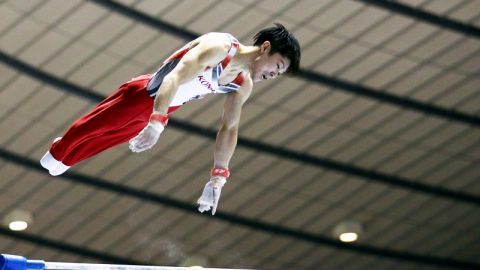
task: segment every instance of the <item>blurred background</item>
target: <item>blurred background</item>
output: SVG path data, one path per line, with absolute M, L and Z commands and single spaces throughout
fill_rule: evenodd
M 278 269 L 480 269 L 480 75 L 480 2 L 476 0 L 406 0 L 402 1 L 344 0 L 161 0 L 70 1 L 62 0 L 2 0 L 0 5 L 0 252 L 49 261 L 145 264 L 175 266 L 196 264 L 208 267 Z M 212 167 L 214 136 L 221 116 L 223 99 L 221 95 L 190 103 L 177 111 L 154 149 L 140 154 L 132 154 L 124 144 L 79 164 L 60 177 L 52 177 L 37 163 L 56 137 L 61 136 L 73 121 L 87 112 L 124 82 L 140 74 L 153 73 L 171 53 L 199 34 L 214 31 L 231 33 L 245 44 L 252 44 L 252 36 L 262 28 L 272 26 L 274 22 L 282 23 L 295 34 L 302 46 L 301 71 L 297 75 L 259 84 L 243 109 L 238 146 L 230 166 L 232 175 L 223 190 L 217 215 L 199 214 L 194 206 Z

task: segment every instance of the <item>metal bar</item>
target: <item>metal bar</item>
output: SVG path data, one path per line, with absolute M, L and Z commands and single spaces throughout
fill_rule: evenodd
M 125 265 L 103 264 L 95 264 L 75 263 L 53 262 L 45 262 L 45 270 L 192 270 L 192 267 L 178 267 L 158 266 L 136 265 Z M 201 268 L 204 270 L 228 270 L 230 269 L 218 268 Z
M 46 262 L 42 260 L 29 260 L 22 256 L 6 254 L 0 254 L 0 270 L 191 270 L 191 267 L 183 267 L 139 265 L 113 264 L 104 264 L 82 263 L 51 262 Z M 230 270 L 223 268 L 201 268 L 207 270 Z M 249 270 L 247 269 L 235 269 L 238 270 Z
M 422 21 L 444 28 L 446 28 L 460 33 L 478 38 L 480 38 L 480 28 L 476 27 L 473 25 L 467 24 L 444 17 L 427 12 L 395 1 L 377 0 L 356 0 L 362 2 L 382 8 L 386 9 L 392 12 L 397 13 Z
M 265 228 L 272 227 L 280 228 L 285 231 L 293 232 L 297 235 L 307 237 L 303 239 L 317 244 L 328 246 L 334 248 L 347 250 L 361 254 L 389 258 L 401 261 L 409 261 L 427 265 L 435 266 L 439 268 L 477 269 L 480 269 L 479 263 L 428 255 L 423 255 L 393 250 L 358 244 L 353 245 L 344 243 L 321 236 L 292 230 L 278 226 L 255 221 L 251 221 L 251 223 L 258 223 Z M 94 255 L 102 252 L 95 251 L 80 247 L 70 245 L 53 240 L 43 238 L 23 232 L 14 232 L 0 227 L 0 234 L 38 244 L 42 245 L 47 244 L 46 246 L 65 252 L 75 253 L 84 256 L 102 259 L 102 256 L 99 257 Z M 119 262 L 128 261 L 128 259 L 117 257 Z M 111 260 L 115 255 L 107 255 Z M 9 269 L 4 269 L 0 266 L 0 270 L 11 270 Z M 67 246 L 67 250 L 62 248 Z M 139 263 L 129 263 L 132 264 L 141 264 Z M 38 270 L 37 268 L 30 270 Z M 17 270 L 19 269 L 10 269 Z
M 475 116 L 429 104 L 411 99 L 390 94 L 386 91 L 379 89 L 375 89 L 337 78 L 331 77 L 324 74 L 312 72 L 301 68 L 296 76 L 309 81 L 332 87 L 336 90 L 342 91 L 398 106 L 423 113 L 438 116 L 452 121 L 456 121 L 477 126 L 480 126 L 480 118 Z M 90 0 L 90 1 L 131 18 L 135 21 L 139 22 L 186 40 L 192 40 L 200 35 L 190 31 L 168 23 L 151 16 L 135 10 L 123 4 L 109 0 Z M 381 0 L 376 2 L 390 2 Z

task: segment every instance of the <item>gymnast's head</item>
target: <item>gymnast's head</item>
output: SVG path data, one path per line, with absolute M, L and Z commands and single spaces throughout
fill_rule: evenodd
M 254 37 L 254 46 L 259 47 L 260 56 L 255 61 L 252 70 L 252 79 L 256 82 L 275 78 L 284 73 L 292 74 L 298 71 L 301 55 L 299 43 L 292 33 L 289 32 L 283 25 L 276 23 L 274 27 L 271 27 L 260 30 Z

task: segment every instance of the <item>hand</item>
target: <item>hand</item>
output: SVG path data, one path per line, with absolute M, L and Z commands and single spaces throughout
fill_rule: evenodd
M 136 137 L 132 138 L 129 142 L 129 148 L 131 151 L 136 153 L 144 151 L 153 147 L 153 146 L 158 140 L 160 135 L 164 129 L 164 125 L 159 122 L 150 122 Z
M 215 214 L 218 204 L 219 199 L 221 194 L 221 190 L 226 182 L 226 177 L 217 175 L 211 177 L 210 181 L 206 184 L 204 188 L 201 196 L 197 202 L 199 206 L 198 210 L 202 213 L 211 209 L 213 215 Z

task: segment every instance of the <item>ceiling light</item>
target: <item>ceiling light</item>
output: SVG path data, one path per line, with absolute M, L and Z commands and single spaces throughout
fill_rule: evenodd
M 348 233 L 343 233 L 339 235 L 339 239 L 343 242 L 353 242 L 357 240 L 358 238 L 358 234 L 353 232 L 346 232 Z
M 22 231 L 26 229 L 31 224 L 33 219 L 31 213 L 27 211 L 19 209 L 16 209 L 6 215 L 4 219 L 4 223 L 10 230 L 15 231 Z
M 333 232 L 333 236 L 343 242 L 352 242 L 357 241 L 363 232 L 363 230 L 362 226 L 360 222 L 352 221 L 343 221 L 334 227 Z
M 21 231 L 25 230 L 28 226 L 28 223 L 24 221 L 13 221 L 9 223 L 9 229 L 13 231 Z

